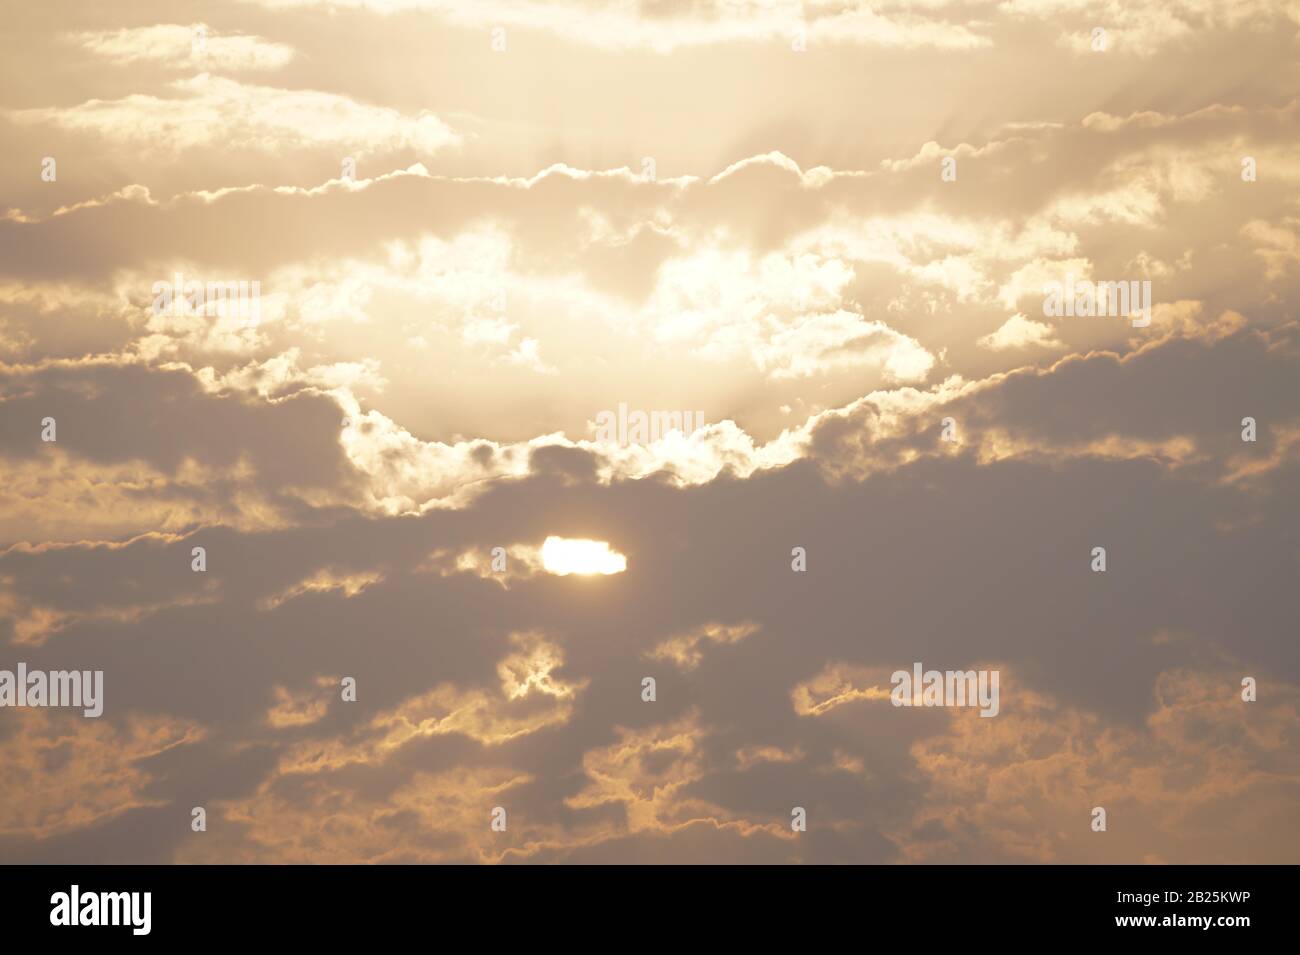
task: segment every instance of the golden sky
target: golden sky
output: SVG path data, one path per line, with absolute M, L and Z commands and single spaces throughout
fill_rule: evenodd
M 1295 0 L 807 0 L 138 0 L 80 1 L 7 9 L 0 58 L 0 669 L 103 670 L 105 712 L 0 706 L 0 860 L 54 862 L 1300 862 L 1300 660 L 1295 641 L 1300 424 L 1300 67 L 1300 3 Z M 890 705 L 891 672 L 925 668 L 1000 673 L 1000 712 Z M 1049 309 L 1050 286 L 1123 282 L 1150 317 Z M 243 310 L 210 299 L 230 282 L 250 293 Z

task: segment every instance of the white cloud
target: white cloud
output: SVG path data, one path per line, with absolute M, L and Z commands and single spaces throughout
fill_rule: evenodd
M 995 331 L 977 340 L 978 346 L 994 351 L 1019 349 L 1031 346 L 1040 347 L 1063 347 L 1062 342 L 1056 337 L 1055 330 L 1048 324 L 1028 319 L 1023 313 L 1016 313 Z
M 834 369 L 859 367 L 880 369 L 888 382 L 914 382 L 924 379 L 935 363 L 935 358 L 914 339 L 900 333 L 880 321 L 865 321 L 860 314 L 841 310 L 834 313 L 806 316 L 754 346 L 754 357 L 759 368 L 775 378 L 800 378 Z
M 76 33 L 69 38 L 84 49 L 119 64 L 145 63 L 177 69 L 204 71 L 270 70 L 285 66 L 295 55 L 292 47 L 256 36 L 218 34 L 205 25 L 156 24 L 151 26 Z
M 478 0 L 473 4 L 455 0 L 244 0 L 273 8 L 321 6 L 367 10 L 382 15 L 423 10 L 455 25 L 486 30 L 497 26 L 552 32 L 573 41 L 613 49 L 647 48 L 663 54 L 684 47 L 736 42 L 777 42 L 790 47 L 797 31 L 803 31 L 807 43 L 853 43 L 867 46 L 901 48 L 973 49 L 990 45 L 989 38 L 965 25 L 934 17 L 928 10 L 883 16 L 862 0 L 839 2 L 828 0 L 705 0 L 674 10 L 664 7 L 649 16 L 643 5 L 629 0 L 602 4 L 545 2 L 541 0 Z
M 116 100 L 90 100 L 74 106 L 36 108 L 9 112 L 9 116 L 19 124 L 50 124 L 70 131 L 87 132 L 149 152 L 179 153 L 197 147 L 253 148 L 278 153 L 289 149 L 354 147 L 358 153 L 410 147 L 430 154 L 460 142 L 460 136 L 434 115 L 424 112 L 412 117 L 389 108 L 367 105 L 337 94 L 311 90 L 292 90 L 245 84 L 227 78 L 202 74 L 171 83 L 177 97 L 135 94 Z

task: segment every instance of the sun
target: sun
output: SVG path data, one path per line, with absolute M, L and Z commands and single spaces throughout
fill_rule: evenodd
M 542 545 L 541 554 L 544 569 L 550 573 L 563 576 L 572 574 L 587 575 L 609 575 L 625 572 L 627 564 L 627 557 L 612 550 L 607 542 L 583 539 L 567 539 L 550 535 Z

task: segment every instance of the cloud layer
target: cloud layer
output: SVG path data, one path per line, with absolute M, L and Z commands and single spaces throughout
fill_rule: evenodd
M 0 66 L 0 388 L 0 669 L 104 671 L 105 713 L 0 706 L 0 860 L 24 862 L 1297 862 L 1300 666 L 1293 635 L 1300 455 L 1300 233 L 1296 8 L 1272 3 L 647 3 L 452 4 L 420 0 L 247 0 L 185 23 L 166 4 L 19 11 Z M 891 674 L 919 663 L 939 671 L 998 670 L 999 712 L 891 705 Z M 1147 326 L 1123 312 L 1045 307 L 1049 284 L 1150 291 Z

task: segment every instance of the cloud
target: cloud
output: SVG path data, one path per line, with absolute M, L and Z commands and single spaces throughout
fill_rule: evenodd
M 181 70 L 229 72 L 245 70 L 272 70 L 281 68 L 294 57 L 293 47 L 255 36 L 217 33 L 205 24 L 184 25 L 172 24 L 158 24 L 150 26 L 74 33 L 69 39 L 87 51 L 120 64 L 146 63 Z
M 737 643 L 754 633 L 758 628 L 756 624 L 744 623 L 731 625 L 712 623 L 668 638 L 646 653 L 649 658 L 671 661 L 681 668 L 689 670 L 697 667 L 703 658 L 706 648 L 710 643 L 724 645 Z
M 421 10 L 457 26 L 485 30 L 504 27 L 553 32 L 567 38 L 614 50 L 645 46 L 663 55 L 683 47 L 732 43 L 780 42 L 791 47 L 797 32 L 809 42 L 846 43 L 889 48 L 971 49 L 989 45 L 989 40 L 966 26 L 934 18 L 931 10 L 883 16 L 865 4 L 805 4 L 756 0 L 679 4 L 661 3 L 559 3 L 531 0 L 521 3 L 484 2 L 471 8 L 444 0 L 248 0 L 274 9 L 308 6 L 363 9 L 382 15 Z
M 122 30 L 84 9 L 0 37 L 4 137 L 15 159 L 0 230 L 0 639 L 32 668 L 104 670 L 104 716 L 0 710 L 0 756 L 19 773 L 0 794 L 0 856 L 18 862 L 1109 862 L 1297 860 L 1293 529 L 1300 460 L 1294 141 L 1294 12 L 1271 5 L 1011 3 L 362 3 L 250 3 L 245 27 L 214 23 L 199 54 L 192 29 L 147 6 Z M 890 674 L 919 660 L 938 670 L 996 667 L 1003 676 L 999 715 L 889 704 Z M 1045 282 L 1151 281 L 1151 322 L 1040 316 Z M 177 275 L 204 282 L 258 282 L 259 322 L 154 309 L 155 285 Z M 548 573 L 550 539 L 599 542 L 620 573 Z M 599 428 L 613 408 L 698 421 L 621 444 Z M 1103 24 L 1106 52 L 1062 48 Z M 214 833 L 191 833 L 185 817 L 201 803 Z M 1108 832 L 1088 829 L 1093 806 L 1109 808 Z
M 1063 344 L 1056 338 L 1053 328 L 1046 323 L 1033 320 L 1018 312 L 993 332 L 977 340 L 979 346 L 995 351 L 1019 349 L 1031 346 L 1058 348 Z
M 34 708 L 5 713 L 19 725 L 10 729 L 0 747 L 8 771 L 0 788 L 0 843 L 19 837 L 45 839 L 98 825 L 133 809 L 167 804 L 149 793 L 152 775 L 144 762 L 172 749 L 189 745 L 203 736 L 197 725 L 159 715 L 137 718 L 117 727 L 97 720 L 65 719 L 66 714 Z
M 374 150 L 409 148 L 427 156 L 460 143 L 460 136 L 436 116 L 426 112 L 411 116 L 386 107 L 370 106 L 331 92 L 257 86 L 206 73 L 170 82 L 170 97 L 136 94 L 115 100 L 88 100 L 75 106 L 32 108 L 10 112 L 10 119 L 21 125 L 46 125 L 77 133 L 88 133 L 146 153 L 176 155 L 199 149 L 276 151 L 286 149 L 351 149 L 362 155 Z
M 1070 754 L 1116 810 L 1114 858 L 1182 858 L 1198 844 L 1175 827 L 1128 829 L 1136 776 L 1092 740 L 1116 739 L 1154 765 L 1170 765 L 1170 745 L 1133 739 L 1131 725 L 1163 726 L 1187 683 L 1161 675 L 1194 670 L 1213 726 L 1233 727 L 1240 673 L 1285 684 L 1285 532 L 1273 517 L 1290 507 L 1298 443 L 1274 443 L 1277 429 L 1300 414 L 1277 403 L 1295 370 L 1294 330 L 1240 330 L 1224 336 L 1169 336 L 1125 358 L 1100 353 L 995 378 L 930 404 L 882 396 L 836 437 L 840 415 L 820 416 L 808 446 L 816 459 L 678 490 L 662 480 L 600 482 L 577 447 L 464 503 L 412 517 L 344 518 L 259 532 L 204 528 L 182 539 L 143 538 L 127 546 L 15 548 L 0 557 L 0 576 L 56 613 L 145 601 L 207 583 L 188 570 L 191 543 L 202 540 L 225 615 L 185 603 L 130 622 L 80 615 L 30 651 L 30 666 L 62 666 L 96 648 L 116 676 L 107 689 L 131 711 L 166 712 L 204 727 L 217 771 L 242 781 L 213 808 L 233 836 L 220 847 L 185 845 L 177 857 L 205 861 L 279 858 L 468 860 L 585 858 L 602 852 L 691 854 L 704 826 L 724 833 L 729 858 L 776 852 L 775 858 L 1092 858 L 1087 844 L 1051 835 L 1069 824 L 1084 827 L 1046 775 L 1033 822 L 1010 831 L 1000 820 L 1021 795 L 1003 796 L 1000 782 L 1040 778 L 1037 763 L 1018 775 L 998 754 L 1020 752 L 1019 735 Z M 602 587 L 576 618 L 572 577 L 520 576 L 501 589 L 479 568 L 420 569 L 424 555 L 554 534 L 586 538 L 599 526 L 628 561 L 628 572 L 584 582 Z M 889 706 L 886 674 L 914 658 L 940 668 L 970 667 L 985 659 L 1012 659 L 999 717 L 966 727 L 946 712 Z M 1247 781 L 1214 797 L 1230 812 L 1255 799 L 1272 813 L 1289 798 L 1265 768 L 1277 731 L 1261 728 L 1260 742 L 1220 776 Z M 1242 445 L 1235 421 L 1219 423 L 1199 382 L 1221 362 L 1241 372 L 1212 402 L 1273 409 L 1259 450 Z M 130 677 L 122 664 L 148 647 L 161 668 L 240 690 L 218 702 L 189 684 Z M 1246 492 L 1221 483 L 1219 459 L 1228 451 L 1277 460 Z M 790 804 L 842 834 L 837 847 L 789 838 Z M 946 780 L 955 753 L 968 760 L 977 796 L 963 815 Z M 860 478 L 829 480 L 829 472 L 861 452 L 848 435 L 865 435 L 874 466 Z M 1197 452 L 1188 462 L 1163 462 L 1141 446 L 1183 434 Z M 947 529 L 940 553 L 908 538 L 905 529 L 939 521 Z M 883 539 L 904 542 L 870 565 L 871 617 L 859 615 L 865 567 Z M 946 450 L 932 428 L 945 412 L 958 418 L 962 447 Z M 1114 575 L 1090 575 L 1087 550 L 1099 539 L 1109 547 Z M 507 806 L 512 835 L 491 843 L 485 808 Z M 783 540 L 808 547 L 809 577 L 791 573 Z M 253 744 L 273 761 L 239 769 L 228 753 Z M 680 576 L 680 564 L 716 568 L 707 590 Z M 845 533 L 843 514 L 873 514 L 872 534 Z M 455 785 L 463 793 L 435 814 L 417 807 Z M 337 675 L 357 677 L 358 704 L 339 700 Z M 169 793 L 187 771 L 163 764 L 157 793 Z M 659 702 L 640 701 L 640 678 L 658 674 Z M 312 818 L 329 805 L 337 822 L 324 840 Z M 1121 646 L 1130 665 L 1120 674 L 1105 662 Z M 915 772 L 924 801 L 906 789 Z M 1059 785 L 1083 799 L 1068 774 Z M 1222 859 L 1242 858 L 1224 841 Z
M 976 726 L 969 713 L 953 709 L 948 731 L 912 749 L 928 792 L 902 845 L 905 861 L 996 859 L 1003 862 L 1051 863 L 1071 859 L 1094 864 L 1136 859 L 1149 863 L 1212 863 L 1248 858 L 1260 862 L 1291 858 L 1290 850 L 1277 846 L 1269 836 L 1300 788 L 1300 768 L 1290 751 L 1279 764 L 1265 767 L 1256 757 L 1296 730 L 1295 687 L 1275 686 L 1268 705 L 1245 704 L 1239 697 L 1239 676 L 1233 671 L 1212 673 L 1175 670 L 1159 675 L 1155 688 L 1158 704 L 1139 727 L 1102 726 L 1091 716 L 1038 694 L 1027 694 L 1024 707 L 989 730 Z M 1106 809 L 1107 831 L 1095 834 L 1088 825 L 1094 805 Z
M 1295 263 L 1300 262 L 1300 217 L 1288 216 L 1276 224 L 1254 219 L 1241 227 L 1241 235 L 1258 244 L 1255 253 L 1265 262 L 1267 278 L 1278 279 L 1284 277 Z

